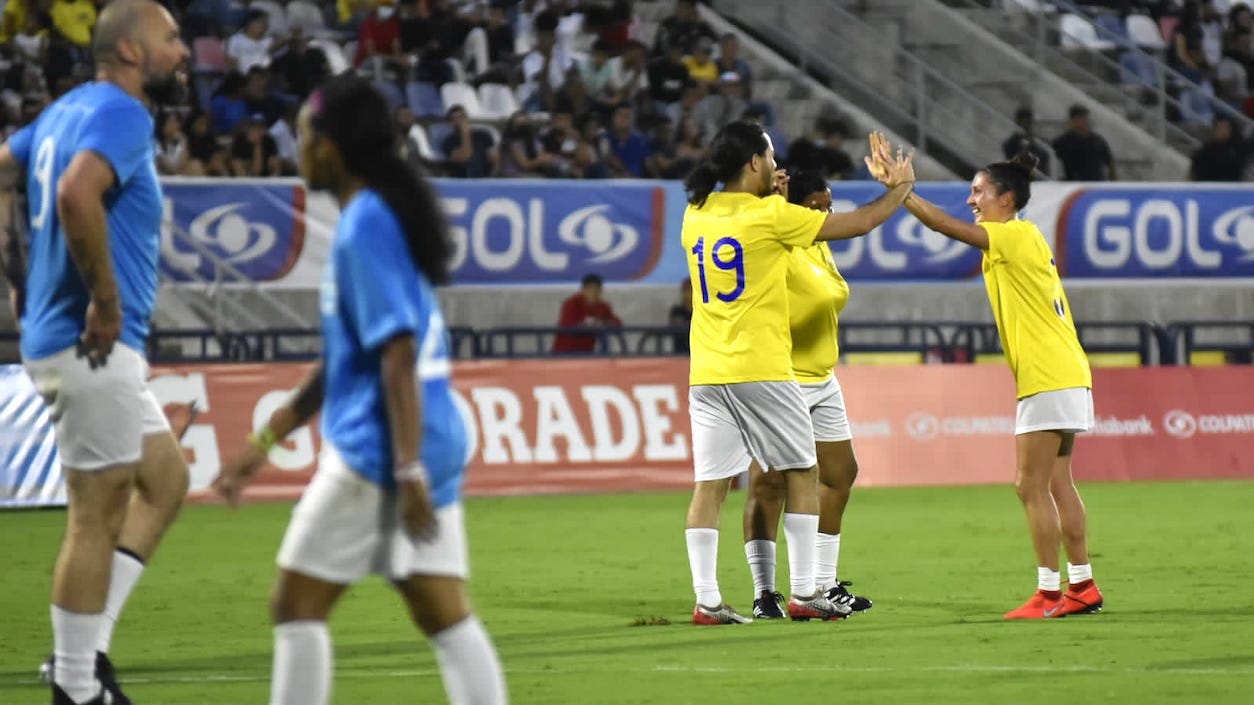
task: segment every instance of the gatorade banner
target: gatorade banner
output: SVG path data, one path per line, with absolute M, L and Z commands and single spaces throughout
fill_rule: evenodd
M 459 362 L 454 373 L 458 407 L 470 430 L 471 449 L 466 488 L 468 494 L 525 494 L 686 489 L 692 484 L 690 433 L 687 411 L 687 360 L 677 358 Z M 927 365 L 911 367 L 840 367 L 837 372 L 844 391 L 860 465 L 858 486 L 876 486 L 1012 483 L 1015 474 L 1014 389 L 1009 372 L 999 365 Z M 1077 441 L 1074 470 L 1081 481 L 1109 481 L 1254 477 L 1254 377 L 1254 366 L 1209 368 L 1172 367 L 1094 370 L 1097 428 Z M 263 423 L 297 385 L 308 367 L 294 362 L 251 365 L 193 365 L 155 368 L 152 386 L 178 431 L 192 469 L 192 494 L 201 498 L 224 462 L 244 449 L 246 433 Z M 0 452 L 7 460 L 0 482 L 0 496 L 8 505 L 63 501 L 60 474 L 33 388 L 11 384 L 25 375 L 2 375 L 9 401 L 0 410 Z M 313 424 L 299 430 L 271 453 L 270 462 L 248 490 L 253 499 L 296 498 L 314 471 L 321 441 Z

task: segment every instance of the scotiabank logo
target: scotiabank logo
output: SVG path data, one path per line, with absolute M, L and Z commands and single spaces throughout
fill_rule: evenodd
M 1066 273 L 1073 276 L 1151 276 L 1165 274 L 1185 276 L 1230 276 L 1254 273 L 1254 209 L 1248 189 L 1190 189 L 1183 192 L 1155 188 L 1083 191 L 1074 194 L 1059 212 L 1058 235 L 1068 254 Z
M 1187 439 L 1197 435 L 1254 434 L 1254 414 L 1209 414 L 1195 415 L 1179 409 L 1167 412 L 1164 417 L 1164 426 L 1168 433 L 1176 438 Z

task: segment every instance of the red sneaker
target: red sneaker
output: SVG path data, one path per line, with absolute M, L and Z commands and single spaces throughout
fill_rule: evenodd
M 1079 614 L 1091 614 L 1101 611 L 1103 607 L 1103 595 L 1093 581 L 1089 580 L 1086 587 L 1074 591 L 1070 586 L 1063 596 L 1063 604 L 1062 615 Z
M 1038 590 L 1024 605 L 1004 615 L 1005 619 L 1043 619 L 1061 617 L 1067 614 L 1063 611 L 1064 601 L 1061 596 L 1055 597 L 1050 597 L 1042 591 Z

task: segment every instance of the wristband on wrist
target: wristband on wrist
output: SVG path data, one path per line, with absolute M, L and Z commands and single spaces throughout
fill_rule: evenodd
M 268 454 L 272 448 L 278 444 L 279 439 L 273 430 L 268 425 L 258 432 L 249 434 L 248 439 L 249 444 L 261 452 Z
M 399 482 L 414 482 L 425 485 L 428 484 L 428 475 L 427 470 L 421 460 L 414 460 L 395 467 L 393 473 L 393 478 Z

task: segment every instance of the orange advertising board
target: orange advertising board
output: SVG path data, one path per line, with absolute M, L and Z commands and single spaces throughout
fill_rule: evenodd
M 472 450 L 466 486 L 468 494 L 520 494 L 629 491 L 690 487 L 692 482 L 687 397 L 687 361 L 675 358 L 589 360 L 506 360 L 456 363 L 454 375 L 458 406 L 470 429 Z M 859 486 L 1010 483 L 1014 475 L 1014 388 L 1008 372 L 999 366 L 927 365 L 895 368 L 843 367 L 837 369 L 852 421 L 860 467 Z M 1094 371 L 1097 429 L 1077 442 L 1076 475 L 1086 481 L 1254 476 L 1254 367 L 1146 368 Z M 198 410 L 182 439 L 193 469 L 193 490 L 203 490 L 217 473 L 221 463 L 242 448 L 247 432 L 264 421 L 300 379 L 307 366 L 293 363 L 160 366 L 154 370 L 154 388 L 178 429 L 186 424 L 186 405 L 194 401 Z M 315 427 L 299 430 L 271 455 L 271 462 L 251 488 L 253 498 L 296 497 L 314 469 L 320 440 Z

